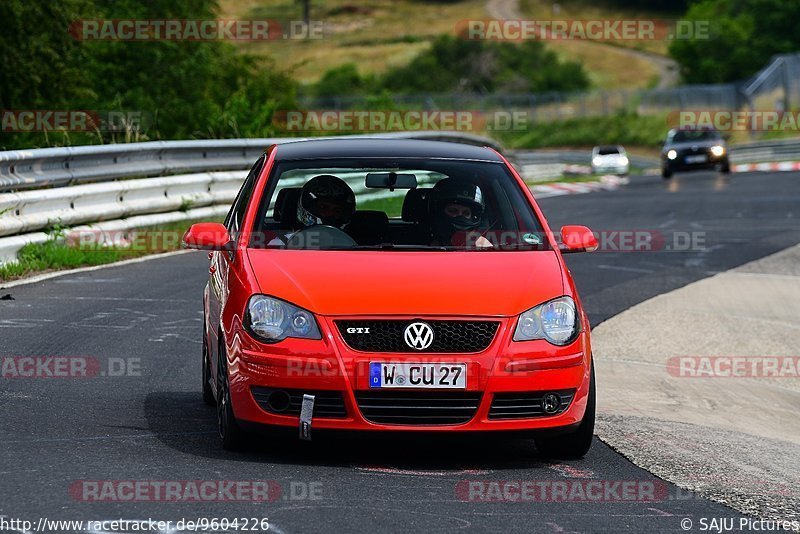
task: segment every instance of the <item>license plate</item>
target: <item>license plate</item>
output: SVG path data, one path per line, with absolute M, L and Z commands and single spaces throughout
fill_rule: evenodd
M 692 156 L 687 156 L 685 160 L 687 164 L 699 163 L 703 163 L 707 161 L 707 156 L 705 155 L 694 155 Z
M 466 389 L 466 364 L 440 363 L 394 363 L 370 362 L 370 388 L 405 388 L 428 389 Z

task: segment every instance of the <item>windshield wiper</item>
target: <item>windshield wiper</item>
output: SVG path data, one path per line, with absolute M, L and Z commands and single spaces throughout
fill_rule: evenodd
M 411 250 L 409 251 L 418 250 L 431 250 L 446 251 L 459 250 L 459 247 L 445 246 L 405 244 L 400 245 L 391 243 L 383 243 L 376 245 L 358 245 L 351 247 L 342 247 L 341 250 Z

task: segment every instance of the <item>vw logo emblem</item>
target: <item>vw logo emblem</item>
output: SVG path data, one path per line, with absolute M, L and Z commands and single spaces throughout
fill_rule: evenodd
M 431 346 L 433 342 L 434 336 L 433 330 L 430 325 L 422 322 L 416 322 L 411 324 L 404 330 L 404 339 L 407 345 L 413 349 L 418 350 L 424 350 Z

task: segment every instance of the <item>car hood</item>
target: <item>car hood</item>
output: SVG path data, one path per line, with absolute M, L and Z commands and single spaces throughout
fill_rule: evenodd
M 718 145 L 725 146 L 724 140 L 702 140 L 704 141 L 683 142 L 667 144 L 664 148 L 664 151 L 667 151 L 671 149 L 680 150 L 686 149 L 690 149 L 693 147 L 703 148 L 707 148 Z
M 265 249 L 249 249 L 247 253 L 261 292 L 287 301 L 321 315 L 438 315 L 513 316 L 543 302 L 563 294 L 563 277 L 558 257 L 554 251 L 498 252 L 415 252 L 379 251 L 300 251 Z
M 621 160 L 624 156 L 620 154 L 612 154 L 608 155 L 600 155 L 593 157 L 593 162 L 598 160 L 602 163 L 615 163 Z

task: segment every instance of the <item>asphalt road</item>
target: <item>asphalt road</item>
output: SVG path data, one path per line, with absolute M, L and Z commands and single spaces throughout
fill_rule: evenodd
M 208 267 L 204 253 L 193 253 L 73 275 L 0 291 L 15 300 L 0 300 L 0 356 L 80 356 L 103 371 L 90 378 L 0 378 L 0 516 L 37 521 L 40 517 L 76 520 L 127 519 L 268 518 L 274 532 L 388 531 L 643 532 L 682 532 L 681 520 L 692 519 L 695 533 L 702 517 L 739 517 L 733 510 L 665 484 L 598 441 L 584 460 L 560 464 L 539 459 L 530 440 L 490 438 L 388 439 L 360 436 L 347 439 L 327 438 L 308 443 L 264 438 L 251 452 L 235 454 L 222 451 L 215 432 L 215 411 L 203 405 L 199 394 L 201 295 Z M 721 176 L 705 173 L 678 176 L 668 185 L 657 177 L 636 177 L 622 190 L 545 199 L 540 202 L 552 225 L 585 224 L 599 231 L 635 230 L 661 236 L 655 241 L 673 245 L 674 232 L 695 232 L 704 246 L 681 251 L 606 252 L 569 256 L 568 261 L 594 325 L 650 297 L 800 242 L 800 176 L 792 173 Z M 583 480 L 653 482 L 659 489 L 657 502 L 465 502 L 463 485 L 473 481 L 535 481 L 579 483 Z M 75 487 L 86 488 L 84 481 L 273 481 L 281 488 L 271 503 L 248 500 L 181 503 L 149 500 L 93 502 Z M 126 376 L 113 376 L 121 361 L 130 367 Z M 613 248 L 616 238 L 610 235 L 605 248 Z

